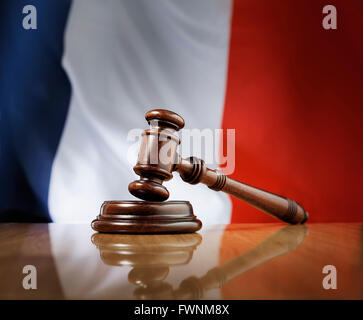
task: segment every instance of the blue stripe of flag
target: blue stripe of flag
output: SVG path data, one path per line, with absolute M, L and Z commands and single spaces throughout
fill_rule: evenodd
M 61 136 L 70 102 L 71 88 L 70 83 L 64 70 L 61 65 L 61 61 L 64 49 L 63 42 L 66 23 L 70 8 L 70 0 L 44 1 L 2 0 L 0 6 L 0 149 L 0 221 L 50 221 L 48 206 L 48 198 L 49 184 L 52 165 Z M 22 20 L 24 16 L 22 10 L 25 5 L 34 5 L 37 10 L 37 30 L 25 30 L 22 26 Z

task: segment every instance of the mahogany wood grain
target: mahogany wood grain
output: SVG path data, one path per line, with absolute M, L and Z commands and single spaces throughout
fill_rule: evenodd
M 206 185 L 212 190 L 224 192 L 238 198 L 278 219 L 291 224 L 304 223 L 308 220 L 308 214 L 303 208 L 303 207 L 294 201 L 284 197 L 243 183 L 227 177 L 224 173 L 218 170 L 212 170 L 206 167 L 203 160 L 193 157 L 186 159 L 180 158 L 175 170 L 179 172 L 181 177 L 183 180 L 192 184 L 202 183 Z
M 92 222 L 92 228 L 96 231 L 110 233 L 133 233 L 137 234 L 162 233 L 188 233 L 198 231 L 202 226 L 201 220 L 200 222 L 193 213 L 192 205 L 187 201 L 148 202 L 146 201 L 105 201 L 101 207 L 100 215 Z
M 176 234 L 165 237 L 163 242 L 158 242 L 153 236 L 145 235 L 138 235 L 132 239 L 125 237 L 119 237 L 107 234 L 96 234 L 92 236 L 92 241 L 100 251 L 101 259 L 108 265 L 120 266 L 124 265 L 133 267 L 128 276 L 128 281 L 137 286 L 134 292 L 135 297 L 139 299 L 202 299 L 206 291 L 213 289 L 220 288 L 227 282 L 255 267 L 279 256 L 294 250 L 302 243 L 307 233 L 308 228 L 302 224 L 297 226 L 288 226 L 278 230 L 260 243 L 245 253 L 234 258 L 220 266 L 212 268 L 204 275 L 200 277 L 192 276 L 183 280 L 178 288 L 174 290 L 172 286 L 164 281 L 168 274 L 170 267 L 189 263 L 195 250 L 200 243 L 202 238 L 199 234 L 181 235 L 180 239 Z
M 362 299 L 363 241 L 363 223 L 312 223 L 308 225 L 285 226 L 279 223 L 214 225 L 196 234 L 154 234 L 150 235 L 110 234 L 95 233 L 88 224 L 0 224 L 0 299 L 186 299 L 358 299 Z M 21 283 L 26 275 L 22 273 L 22 268 L 29 264 L 34 265 L 38 272 L 38 290 L 24 290 Z M 337 268 L 338 286 L 336 290 L 325 290 L 321 284 L 324 278 L 323 267 L 330 264 Z
M 225 192 L 244 201 L 260 210 L 269 214 L 278 219 L 292 224 L 305 223 L 308 219 L 308 214 L 301 205 L 292 200 L 284 197 L 243 183 L 229 178 L 223 172 L 216 170 L 212 170 L 206 167 L 204 161 L 195 157 L 184 159 L 177 155 L 177 147 L 181 140 L 174 134 L 184 126 L 184 121 L 181 116 L 171 111 L 160 109 L 150 110 L 146 115 L 146 119 L 152 128 L 144 131 L 137 163 L 134 168 L 135 173 L 139 175 L 140 179 L 130 183 L 129 188 L 130 193 L 141 199 L 149 201 L 165 201 L 169 196 L 169 192 L 162 183 L 172 178 L 172 172 L 177 171 L 185 182 L 192 184 L 203 183 L 213 190 Z

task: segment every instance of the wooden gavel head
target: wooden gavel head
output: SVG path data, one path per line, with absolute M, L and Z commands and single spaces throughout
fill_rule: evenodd
M 177 152 L 177 147 L 180 142 L 179 138 L 176 134 L 177 131 L 184 127 L 184 119 L 175 113 L 167 110 L 156 109 L 147 112 L 145 117 L 151 127 L 143 132 L 140 150 L 137 163 L 133 170 L 140 176 L 140 179 L 131 183 L 129 186 L 130 193 L 139 198 L 145 200 L 157 202 L 165 201 L 169 196 L 169 191 L 161 184 L 173 177 L 172 172 L 177 171 L 183 181 L 192 184 L 196 184 L 201 183 L 207 186 L 212 190 L 225 192 L 240 199 L 261 210 L 281 220 L 292 224 L 305 223 L 308 218 L 308 214 L 301 205 L 292 200 L 276 194 L 260 189 L 251 186 L 228 177 L 221 170 L 213 170 L 208 168 L 203 160 L 194 157 L 190 157 L 185 159 L 179 156 Z M 190 205 L 184 202 L 184 209 L 186 214 L 190 213 Z
M 184 127 L 184 119 L 177 114 L 171 111 L 160 109 L 155 109 L 146 113 L 145 118 L 151 127 L 142 133 L 141 145 L 138 157 L 137 163 L 133 168 L 136 174 L 140 176 L 140 179 L 130 183 L 128 188 L 130 193 L 138 198 L 149 201 L 164 201 L 168 199 L 169 193 L 167 189 L 162 185 L 163 181 L 169 180 L 173 177 L 172 172 L 177 159 L 177 147 L 180 143 L 180 139 L 175 133 Z

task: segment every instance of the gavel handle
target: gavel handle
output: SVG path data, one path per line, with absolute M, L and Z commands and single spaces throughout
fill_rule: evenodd
M 192 157 L 187 159 L 179 158 L 178 164 L 175 166 L 175 170 L 179 173 L 182 179 L 186 182 L 193 184 L 202 183 L 206 185 L 212 190 L 225 192 L 244 201 L 257 208 L 281 220 L 292 224 L 305 223 L 308 218 L 308 213 L 299 204 L 294 201 L 273 193 L 259 189 L 235 180 L 227 177 L 223 172 L 216 170 L 211 170 L 205 166 L 204 161 L 195 157 Z

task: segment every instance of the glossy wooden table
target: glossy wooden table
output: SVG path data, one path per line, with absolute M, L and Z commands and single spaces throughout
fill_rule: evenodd
M 0 224 L 0 299 L 190 299 L 362 299 L 363 241 L 363 225 L 358 223 L 309 224 L 305 226 L 289 226 L 277 224 L 248 224 L 204 227 L 200 233 L 177 235 L 114 235 L 94 233 L 89 225 L 37 224 Z M 27 265 L 34 265 L 37 270 L 37 290 L 27 290 L 23 289 L 23 268 Z M 337 289 L 323 289 L 323 267 L 331 264 L 337 269 Z

